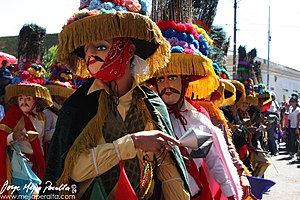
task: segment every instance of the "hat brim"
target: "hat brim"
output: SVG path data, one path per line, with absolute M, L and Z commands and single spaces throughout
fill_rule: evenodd
M 223 107 L 231 105 L 234 103 L 235 103 L 236 97 L 236 89 L 234 85 L 230 82 L 226 80 L 222 79 L 222 83 L 224 86 L 225 87 L 223 93 L 222 97 L 223 99 L 220 105 L 219 106 L 219 107 Z
M 72 95 L 75 91 L 75 89 L 71 88 L 69 88 L 53 84 L 50 84 L 45 86 L 49 91 L 51 96 L 57 96 L 67 98 Z
M 268 92 L 263 93 L 265 94 L 256 94 L 256 97 L 259 99 L 263 99 L 263 105 L 265 105 L 273 100 L 272 99 L 272 98 L 270 93 Z
M 242 103 L 244 102 L 246 98 L 246 94 L 244 84 L 236 80 L 231 80 L 231 83 L 235 86 L 236 90 L 236 97 L 235 104 L 237 109 L 241 107 Z

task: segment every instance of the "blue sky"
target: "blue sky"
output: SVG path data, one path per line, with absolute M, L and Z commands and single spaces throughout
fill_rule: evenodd
M 300 70 L 299 53 L 300 40 L 298 39 L 300 35 L 300 11 L 298 8 L 299 0 L 238 0 L 237 19 L 237 49 L 239 45 L 246 46 L 247 52 L 256 47 L 259 57 L 267 59 L 268 51 L 268 7 L 270 4 L 271 12 L 270 24 L 271 26 L 270 61 L 296 69 Z M 2 28 L 0 30 L 0 37 L 18 35 L 19 31 L 25 23 L 35 23 L 45 28 L 47 33 L 57 33 L 61 31 L 61 28 L 66 21 L 78 8 L 81 0 L 15 0 L 11 1 L 5 0 L 0 0 L 1 4 L 1 9 L 0 16 Z M 224 27 L 227 33 L 228 37 L 231 36 L 231 45 L 230 50 L 233 50 L 233 8 L 234 0 L 220 0 L 214 24 Z

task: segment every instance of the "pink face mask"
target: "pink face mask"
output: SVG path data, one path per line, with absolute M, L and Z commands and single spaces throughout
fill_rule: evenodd
M 32 111 L 34 108 L 36 103 L 36 99 L 34 97 L 30 96 L 27 96 L 23 95 L 18 97 L 18 104 L 20 108 L 24 113 L 28 113 Z
M 94 73 L 94 74 L 89 70 L 91 74 L 94 78 L 99 79 L 106 83 L 114 80 L 118 80 L 124 76 L 126 68 L 130 59 L 130 48 L 131 42 L 130 38 L 115 38 L 112 45 L 110 50 L 106 58 L 105 59 L 104 63 L 98 72 Z

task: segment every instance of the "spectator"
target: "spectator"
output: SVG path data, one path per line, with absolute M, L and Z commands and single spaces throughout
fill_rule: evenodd
M 296 152 L 297 154 L 298 144 L 297 140 L 299 136 L 299 131 L 300 113 L 300 109 L 298 103 L 298 99 L 299 97 L 297 93 L 292 93 L 289 101 L 290 105 L 288 118 L 289 120 L 289 126 L 288 145 L 288 151 L 291 157 L 293 157 Z

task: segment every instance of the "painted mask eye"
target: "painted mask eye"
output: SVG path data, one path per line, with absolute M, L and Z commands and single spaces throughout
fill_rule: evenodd
M 177 76 L 175 75 L 171 75 L 173 76 L 170 76 L 167 78 L 171 81 L 173 81 L 177 79 Z
M 164 81 L 164 77 L 160 77 L 158 78 L 157 79 L 158 84 L 159 83 L 163 83 Z
M 97 45 L 97 50 L 100 51 L 105 51 L 109 48 L 107 46 L 103 45 L 99 45 L 98 47 Z

